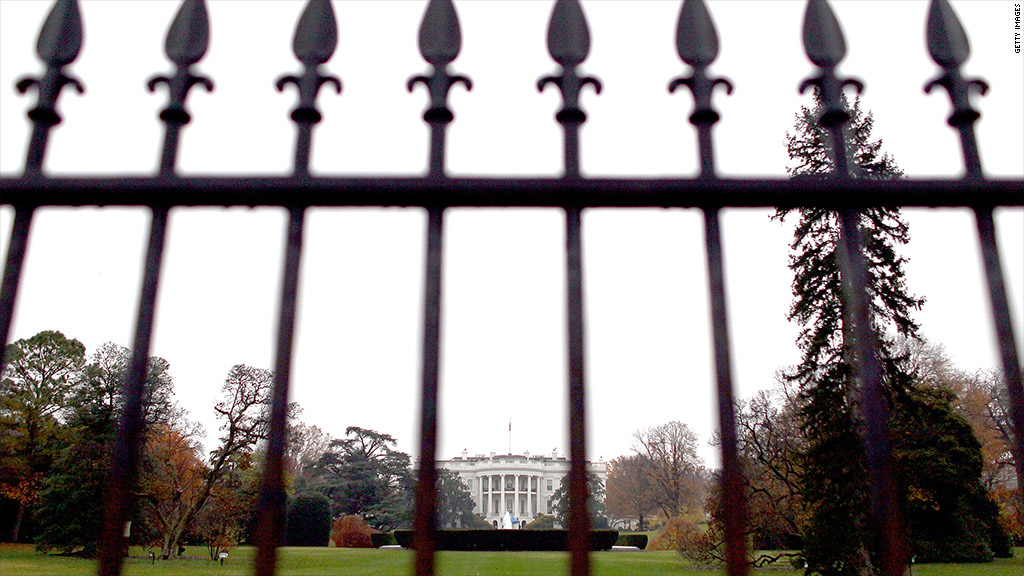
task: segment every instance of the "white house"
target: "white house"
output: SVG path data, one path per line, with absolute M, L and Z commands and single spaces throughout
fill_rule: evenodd
M 469 456 L 464 450 L 462 456 L 436 462 L 438 467 L 457 473 L 469 489 L 474 501 L 474 513 L 496 526 L 500 526 L 502 517 L 508 510 L 521 521 L 530 522 L 540 514 L 552 514 L 551 497 L 569 473 L 570 460 L 553 452 L 549 455 L 532 455 L 528 452 L 521 455 L 497 454 Z M 604 482 L 607 478 L 607 464 L 602 460 L 587 463 L 588 472 L 594 473 Z

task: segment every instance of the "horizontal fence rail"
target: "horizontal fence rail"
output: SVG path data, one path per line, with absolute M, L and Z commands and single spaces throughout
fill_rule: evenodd
M 559 178 L 446 178 L 440 181 L 427 178 L 378 178 L 282 177 L 66 178 L 37 179 L 0 178 L 0 190 L 4 204 L 16 206 L 151 206 L 166 205 L 196 207 L 261 206 L 360 207 L 364 206 L 423 207 L 438 205 L 456 207 L 563 207 L 572 203 L 590 207 L 739 208 L 787 207 L 863 208 L 874 206 L 935 207 L 987 207 L 1024 205 L 1021 180 L 987 180 L 976 182 L 961 180 L 859 180 L 837 181 L 825 179 L 583 179 L 567 181 Z
M 425 208 L 428 212 L 423 337 L 420 465 L 415 514 L 416 575 L 434 574 L 438 382 L 444 211 L 450 207 L 552 207 L 566 212 L 567 335 L 570 450 L 569 497 L 569 544 L 573 576 L 590 574 L 586 498 L 585 360 L 583 300 L 582 211 L 599 207 L 700 208 L 704 213 L 722 457 L 722 494 L 728 574 L 738 576 L 748 573 L 745 549 L 746 506 L 738 457 L 719 210 L 732 207 L 822 207 L 842 214 L 842 281 L 854 328 L 844 335 L 856 348 L 860 400 L 865 406 L 865 459 L 870 476 L 874 529 L 882 544 L 878 568 L 884 576 L 901 576 L 909 558 L 892 476 L 892 457 L 886 434 L 887 421 L 867 290 L 863 245 L 856 223 L 859 210 L 875 207 L 969 207 L 975 211 L 1014 428 L 1019 479 L 1024 477 L 1024 391 L 992 220 L 994 207 L 1024 205 L 1024 179 L 985 179 L 973 129 L 980 114 L 971 106 L 970 93 L 989 89 L 982 80 L 962 78 L 960 68 L 970 53 L 966 34 L 947 0 L 931 1 L 926 32 L 929 55 L 943 70 L 925 89 L 945 88 L 953 109 L 948 121 L 960 137 L 966 175 L 960 180 L 858 180 L 848 164 L 842 128 L 849 118 L 842 101 L 844 89 L 863 90 L 861 80 L 836 76 L 836 69 L 847 53 L 843 33 L 827 1 L 808 0 L 803 25 L 803 46 L 817 73 L 804 81 L 799 90 L 814 88 L 824 111 L 818 121 L 830 136 L 829 161 L 834 170 L 826 176 L 785 179 L 730 179 L 716 177 L 712 128 L 720 118 L 711 101 L 716 86 L 731 94 L 732 81 L 707 75 L 719 52 L 719 37 L 703 0 L 682 1 L 676 32 L 676 52 L 691 72 L 670 82 L 668 90 L 688 89 L 695 103 L 689 120 L 697 132 L 700 174 L 692 178 L 586 178 L 580 173 L 579 130 L 588 118 L 578 99 L 588 86 L 600 95 L 602 81 L 577 72 L 590 53 L 590 31 L 578 0 L 555 0 L 547 33 L 547 49 L 559 70 L 538 80 L 538 91 L 553 85 L 563 102 L 555 117 L 562 129 L 564 174 L 557 178 L 450 178 L 445 174 L 446 128 L 455 119 L 447 100 L 453 86 L 472 90 L 471 79 L 448 71 L 461 50 L 461 29 L 452 0 L 428 0 L 419 33 L 419 51 L 432 70 L 408 80 L 410 92 L 422 83 L 431 100 L 423 116 L 430 129 L 429 170 L 423 177 L 317 177 L 308 172 L 314 127 L 323 119 L 316 102 L 324 85 L 342 92 L 342 80 L 321 70 L 337 49 L 338 29 L 331 1 L 308 0 L 294 32 L 293 54 L 303 67 L 302 74 L 281 76 L 276 89 L 296 88 L 299 102 L 290 117 L 296 126 L 293 173 L 283 177 L 183 177 L 176 174 L 180 130 L 192 120 L 185 103 L 192 87 L 214 91 L 212 79 L 192 73 L 209 48 L 210 24 L 204 0 L 183 0 L 167 35 L 164 53 L 175 66 L 174 75 L 152 77 L 148 89 L 167 88 L 169 101 L 158 117 L 165 125 L 159 172 L 153 177 L 48 177 L 42 169 L 51 128 L 62 121 L 56 105 L 64 87 L 84 91 L 82 82 L 64 72 L 82 50 L 83 26 L 77 0 L 57 0 L 41 29 L 36 51 L 48 68 L 42 76 L 17 82 L 19 92 L 36 89 L 38 100 L 27 116 L 34 123 L 22 178 L 0 177 L 0 202 L 16 209 L 0 295 L 0 337 L 6 345 L 34 212 L 47 206 L 147 206 L 153 214 L 129 371 L 124 384 L 126 401 L 108 484 L 99 573 L 120 575 L 124 541 L 122 527 L 129 513 L 142 436 L 141 403 L 169 210 L 176 207 L 219 206 L 280 206 L 289 211 L 278 328 L 273 399 L 258 515 L 256 574 L 274 574 L 283 524 L 284 490 L 282 463 L 305 212 L 309 207 L 406 206 Z

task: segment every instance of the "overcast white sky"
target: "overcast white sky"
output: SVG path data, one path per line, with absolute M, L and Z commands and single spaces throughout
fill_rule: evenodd
M 567 452 L 563 216 L 560 210 L 453 210 L 446 218 L 440 457 L 508 450 L 511 417 L 513 452 Z M 634 430 L 679 419 L 707 440 L 716 425 L 701 215 L 689 210 L 588 210 L 584 216 L 590 457 L 609 459 L 629 452 Z M 305 409 L 304 420 L 338 437 L 351 424 L 391 433 L 405 452 L 417 451 L 424 215 L 417 209 L 316 210 L 308 217 L 292 395 Z M 272 366 L 285 217 L 281 209 L 176 209 L 172 214 L 152 353 L 170 361 L 179 401 L 216 436 L 211 405 L 231 365 Z M 673 50 L 680 1 L 584 1 L 593 47 L 584 69 L 604 80 L 605 92 L 582 97 L 589 119 L 582 132 L 582 167 L 586 175 L 691 176 L 698 168 L 689 94 L 667 94 L 669 80 L 687 71 Z M 451 175 L 559 175 L 562 138 L 553 117 L 561 100 L 554 89 L 538 95 L 535 80 L 557 69 L 546 53 L 545 37 L 552 1 L 457 0 L 464 48 L 453 69 L 474 79 L 474 91 L 452 90 L 448 170 Z M 213 95 L 195 89 L 188 100 L 194 121 L 184 132 L 179 165 L 182 174 L 287 174 L 291 171 L 295 93 L 274 91 L 274 79 L 300 69 L 291 52 L 291 38 L 304 1 L 209 1 L 213 43 L 198 69 L 217 83 Z M 88 86 L 84 97 L 67 90 L 59 103 L 65 122 L 52 132 L 46 167 L 50 175 L 151 175 L 157 168 L 166 91 L 146 92 L 146 79 L 172 70 L 161 49 L 178 2 L 81 1 L 86 40 L 79 60 L 69 69 Z M 313 170 L 320 174 L 423 174 L 427 166 L 426 91 L 405 92 L 407 77 L 427 71 L 415 44 L 425 1 L 336 2 L 340 46 L 326 69 L 342 78 L 343 95 L 324 90 L 318 101 L 325 118 L 314 134 Z M 148 219 L 145 209 L 42 209 L 35 221 L 11 339 L 54 328 L 81 340 L 91 352 L 105 341 L 130 346 Z M 785 176 L 784 138 L 802 101 L 796 86 L 813 71 L 800 45 L 804 1 L 708 2 L 719 32 L 722 51 L 713 71 L 734 81 L 736 92 L 714 98 L 723 117 L 715 134 L 721 176 Z M 910 178 L 957 177 L 962 165 L 957 137 L 945 123 L 951 107 L 943 91 L 925 96 L 921 87 L 938 72 L 925 47 L 926 1 L 833 1 L 850 50 L 841 72 L 862 78 L 878 136 Z M 772 384 L 774 371 L 798 361 L 796 327 L 786 322 L 791 276 L 786 266 L 791 227 L 770 221 L 766 210 L 729 210 L 723 219 L 736 386 L 742 398 Z M 961 210 L 909 210 L 908 284 L 929 301 L 918 315 L 924 337 L 943 345 L 960 366 L 974 371 L 998 364 L 971 213 Z M 976 126 L 985 170 L 990 177 L 1024 177 L 1024 65 L 1013 49 L 1013 1 L 954 2 L 973 46 L 964 74 L 987 79 L 992 91 L 974 101 L 983 118 Z M 35 101 L 12 90 L 17 77 L 42 71 L 33 46 L 50 1 L 0 0 L 0 174 L 14 177 L 22 171 L 30 124 L 23 114 Z M 1024 329 L 1024 210 L 999 210 L 997 224 L 1019 344 Z M 0 249 L 6 254 L 12 210 L 0 208 Z M 704 446 L 707 463 L 718 463 L 714 448 Z

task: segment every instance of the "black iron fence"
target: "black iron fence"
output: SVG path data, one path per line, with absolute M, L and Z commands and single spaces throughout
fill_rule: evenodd
M 698 132 L 700 174 L 690 179 L 583 179 L 579 167 L 579 128 L 588 119 L 578 100 L 587 85 L 600 93 L 601 81 L 577 72 L 590 51 L 587 23 L 578 0 L 556 0 L 548 29 L 548 49 L 561 74 L 541 78 L 537 88 L 557 87 L 564 103 L 556 116 L 564 135 L 564 174 L 558 178 L 449 178 L 445 173 L 446 127 L 453 119 L 447 94 L 458 83 L 471 90 L 471 80 L 447 70 L 461 49 L 461 31 L 452 0 L 429 0 L 420 30 L 419 48 L 432 73 L 409 79 L 409 90 L 422 82 L 431 100 L 423 117 L 430 127 L 429 173 L 421 178 L 323 178 L 308 173 L 313 128 L 322 118 L 315 101 L 324 85 L 341 90 L 340 81 L 318 69 L 331 58 L 337 43 L 335 16 L 330 0 L 308 0 L 294 36 L 294 54 L 304 67 L 303 75 L 281 77 L 278 90 L 294 85 L 300 102 L 291 115 L 297 130 L 292 176 L 275 178 L 182 178 L 175 173 L 180 129 L 192 120 L 185 103 L 193 86 L 213 90 L 212 80 L 190 72 L 208 49 L 209 25 L 204 0 L 185 0 L 168 31 L 165 53 L 177 67 L 174 76 L 152 78 L 151 91 L 165 84 L 171 98 L 159 117 L 166 125 L 159 174 L 144 178 L 50 178 L 42 172 L 50 129 L 61 121 L 56 102 L 67 85 L 81 91 L 83 85 L 64 70 L 80 54 L 83 28 L 76 0 L 56 0 L 40 34 L 36 52 L 48 67 L 42 77 L 19 80 L 18 91 L 36 90 L 38 102 L 28 113 L 33 128 L 22 178 L 0 178 L 1 200 L 15 211 L 0 297 L 0 335 L 6 344 L 34 211 L 41 206 L 147 206 L 153 214 L 130 368 L 125 383 L 126 404 L 110 477 L 99 570 L 102 575 L 120 574 L 124 540 L 123 533 L 142 435 L 141 401 L 169 208 L 180 206 L 280 206 L 288 209 L 289 221 L 280 308 L 271 421 L 259 508 L 256 574 L 273 575 L 283 522 L 284 496 L 282 461 L 305 210 L 317 206 L 417 206 L 428 212 L 423 339 L 420 467 L 414 524 L 417 575 L 433 574 L 436 531 L 434 515 L 443 224 L 445 208 L 458 206 L 555 207 L 565 209 L 568 307 L 570 474 L 569 543 L 572 575 L 590 574 L 587 534 L 590 521 L 585 507 L 584 318 L 582 306 L 581 211 L 593 207 L 696 207 L 704 212 L 718 393 L 728 574 L 746 574 L 744 538 L 745 508 L 737 451 L 731 366 L 718 213 L 724 207 L 827 207 L 842 215 L 844 290 L 854 319 L 857 373 L 866 422 L 866 448 L 876 533 L 883 541 L 880 570 L 888 576 L 902 575 L 908 559 L 892 476 L 879 365 L 875 358 L 857 212 L 872 206 L 970 207 L 975 213 L 1014 426 L 1019 479 L 1024 452 L 1024 392 L 992 220 L 994 207 L 1024 205 L 1024 181 L 984 178 L 972 125 L 980 116 L 970 103 L 969 92 L 987 90 L 983 81 L 963 78 L 959 69 L 970 53 L 967 38 L 947 0 L 933 0 L 928 11 L 927 44 L 932 58 L 944 72 L 925 89 L 945 88 L 954 107 L 948 122 L 960 135 L 966 175 L 958 180 L 854 181 L 847 167 L 842 128 L 848 117 L 840 99 L 844 87 L 863 88 L 858 80 L 836 77 L 836 67 L 847 53 L 842 32 L 826 0 L 808 1 L 803 26 L 804 49 L 819 72 L 800 87 L 817 89 L 824 111 L 819 122 L 831 134 L 833 173 L 818 179 L 721 179 L 715 176 L 711 128 L 720 119 L 711 102 L 716 85 L 732 91 L 730 81 L 706 75 L 718 52 L 718 35 L 702 0 L 684 0 L 677 25 L 677 52 L 693 72 L 672 82 L 670 89 L 687 88 L 696 102 L 689 119 Z

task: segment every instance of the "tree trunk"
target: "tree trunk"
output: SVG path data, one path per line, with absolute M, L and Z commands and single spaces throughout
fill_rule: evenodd
M 19 538 L 20 530 L 26 507 L 26 503 L 19 500 L 18 508 L 17 511 L 11 534 L 12 542 L 17 543 L 19 542 Z
M 168 560 L 171 554 L 171 548 L 173 536 L 170 532 L 164 534 L 163 544 L 161 551 L 161 560 Z

